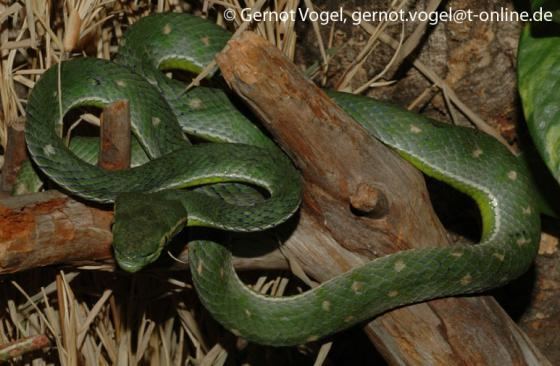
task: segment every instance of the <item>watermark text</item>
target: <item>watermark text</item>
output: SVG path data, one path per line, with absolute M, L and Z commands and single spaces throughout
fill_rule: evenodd
M 250 8 L 244 8 L 239 11 L 229 8 L 223 12 L 225 20 L 232 21 L 237 18 L 246 22 L 289 22 L 302 21 L 319 22 L 322 26 L 335 22 L 349 23 L 355 26 L 359 25 L 363 22 L 428 22 L 431 26 L 443 22 L 461 23 L 477 21 L 488 22 L 551 22 L 553 18 L 553 12 L 540 8 L 533 12 L 523 11 L 517 11 L 502 7 L 498 10 L 488 11 L 478 11 L 448 8 L 441 11 L 416 11 L 402 10 L 370 11 L 358 10 L 347 12 L 343 8 L 333 11 L 317 11 L 306 8 L 299 8 L 294 10 L 280 11 L 267 10 L 261 11 L 254 11 Z

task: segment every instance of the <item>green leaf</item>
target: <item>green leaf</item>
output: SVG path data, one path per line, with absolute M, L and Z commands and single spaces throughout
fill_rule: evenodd
M 527 25 L 523 31 L 520 40 L 518 58 L 518 85 L 526 120 L 533 140 L 543 159 L 556 179 L 560 183 L 560 38 L 559 34 L 538 36 L 532 33 L 531 25 Z

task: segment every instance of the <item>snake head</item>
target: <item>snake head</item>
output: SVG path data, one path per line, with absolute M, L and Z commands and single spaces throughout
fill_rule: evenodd
M 161 192 L 155 193 L 126 193 L 119 195 L 115 201 L 115 222 L 113 226 L 113 247 L 116 260 L 120 268 L 131 273 L 136 272 L 158 259 L 162 250 L 171 239 L 176 234 L 183 228 L 187 220 L 187 214 L 183 205 L 178 201 L 167 199 L 166 195 Z

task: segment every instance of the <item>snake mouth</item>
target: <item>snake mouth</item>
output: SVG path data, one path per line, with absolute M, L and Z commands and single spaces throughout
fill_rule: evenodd
M 114 247 L 114 254 L 115 260 L 120 268 L 125 271 L 129 273 L 135 273 L 141 270 L 158 259 L 161 253 L 161 249 L 144 256 L 140 255 L 137 253 L 128 253 L 128 250 L 124 253 L 121 252 Z
M 131 257 L 124 255 L 120 254 L 116 249 L 114 252 L 116 262 L 121 269 L 129 273 L 135 273 L 143 269 L 146 265 L 145 261 L 141 260 L 141 258 L 135 257 Z
M 134 262 L 121 259 L 117 259 L 118 265 L 121 269 L 129 273 L 135 273 L 142 269 L 144 265 L 139 265 L 138 263 L 134 263 Z

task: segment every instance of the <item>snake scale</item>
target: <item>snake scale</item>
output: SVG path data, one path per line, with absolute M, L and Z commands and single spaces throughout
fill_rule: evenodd
M 202 19 L 184 14 L 158 14 L 141 19 L 127 31 L 115 62 L 87 58 L 70 60 L 48 70 L 37 83 L 29 97 L 26 138 L 33 161 L 48 177 L 66 191 L 91 201 L 115 203 L 114 245 L 116 258 L 123 269 L 134 272 L 156 259 L 167 241 L 185 226 L 204 226 L 230 231 L 249 231 L 262 230 L 282 223 L 297 210 L 301 198 L 301 178 L 289 160 L 260 131 L 236 110 L 222 90 L 199 86 L 184 94 L 184 84 L 167 78 L 159 69 L 184 69 L 197 72 L 220 51 L 230 36 L 228 32 Z M 375 138 L 379 139 L 425 173 L 447 183 L 472 197 L 479 206 L 484 225 L 480 244 L 408 250 L 379 258 L 298 295 L 278 298 L 258 294 L 243 284 L 234 271 L 228 247 L 212 241 L 189 242 L 189 258 L 193 281 L 202 302 L 215 318 L 234 333 L 258 343 L 279 346 L 299 344 L 315 340 L 399 306 L 438 297 L 477 292 L 503 285 L 526 271 L 535 257 L 540 231 L 539 209 L 535 203 L 535 191 L 526 166 L 494 139 L 475 130 L 439 123 L 413 113 L 365 97 L 331 92 L 331 97 Z M 125 171 L 106 172 L 79 159 L 61 140 L 62 116 L 72 108 L 85 105 L 101 107 L 118 99 L 129 99 L 133 134 L 151 161 Z M 249 184 L 266 192 L 264 199 L 255 199 L 255 190 L 238 183 Z M 184 133 L 190 136 L 218 143 L 190 144 Z

